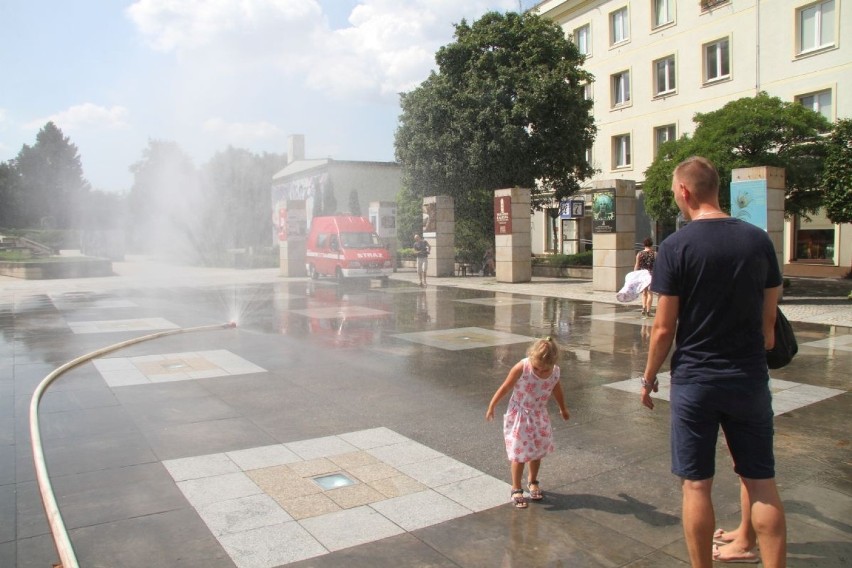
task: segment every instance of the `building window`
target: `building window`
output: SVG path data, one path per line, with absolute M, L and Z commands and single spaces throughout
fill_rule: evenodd
M 828 0 L 812 4 L 800 9 L 797 14 L 798 36 L 798 54 L 833 46 L 835 33 L 835 0 Z
M 821 114 L 830 121 L 834 120 L 833 114 L 832 97 L 832 91 L 830 89 L 804 95 L 797 97 L 797 101 L 804 106 L 813 110 Z
M 730 63 L 729 40 L 726 38 L 704 45 L 704 76 L 705 82 L 713 82 L 729 78 L 730 76 Z
M 655 138 L 654 152 L 655 158 L 661 145 L 666 142 L 676 139 L 676 124 L 670 124 L 668 125 L 660 126 L 654 128 L 654 140 Z
M 630 102 L 630 76 L 629 71 L 625 71 L 612 75 L 611 79 L 612 91 L 612 104 L 613 108 L 626 105 Z
M 674 21 L 674 6 L 675 0 L 652 0 L 653 4 L 653 28 L 661 27 Z
M 834 261 L 835 247 L 835 225 L 830 222 L 826 216 L 824 209 L 820 209 L 816 214 L 811 214 L 809 221 L 797 216 L 796 245 L 796 260 L 829 262 Z
M 613 169 L 624 168 L 631 166 L 631 138 L 629 134 L 625 134 L 612 137 L 613 154 Z
M 573 40 L 579 51 L 582 55 L 589 56 L 591 55 L 591 48 L 590 25 L 588 24 L 580 27 L 575 30 Z
M 591 83 L 586 83 L 582 85 L 583 93 L 583 98 L 586 100 L 593 100 L 592 85 Z
M 614 45 L 629 40 L 629 27 L 628 10 L 626 6 L 610 14 L 610 18 L 611 44 Z
M 676 89 L 675 58 L 671 55 L 654 62 L 655 84 L 654 90 L 655 96 L 669 94 L 673 93 Z
M 700 0 L 700 5 L 703 11 L 707 11 L 717 7 L 721 5 L 726 4 L 730 2 L 730 0 Z

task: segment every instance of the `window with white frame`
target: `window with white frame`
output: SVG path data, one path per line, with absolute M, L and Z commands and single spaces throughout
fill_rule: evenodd
M 610 14 L 610 39 L 612 45 L 627 41 L 629 38 L 629 18 L 628 9 L 626 6 Z
M 821 91 L 798 96 L 797 101 L 804 106 L 813 110 L 821 114 L 830 121 L 834 121 L 832 99 L 832 93 L 831 89 Z
M 630 75 L 629 71 L 622 71 L 611 76 L 612 106 L 615 107 L 623 106 L 629 104 L 631 98 L 630 93 Z
M 729 38 L 723 38 L 703 46 L 704 81 L 708 83 L 730 78 L 730 61 Z
M 675 93 L 676 88 L 675 55 L 671 55 L 655 61 L 654 62 L 654 92 L 655 96 Z
M 591 83 L 586 83 L 582 85 L 583 93 L 583 98 L 586 100 L 593 100 L 592 85 Z
M 653 8 L 653 27 L 655 28 L 663 26 L 674 21 L 674 8 L 675 0 L 652 0 Z
M 587 56 L 591 55 L 591 46 L 590 25 L 586 24 L 574 30 L 573 40 L 579 51 L 583 55 Z
M 669 125 L 660 126 L 654 128 L 654 138 L 655 142 L 654 147 L 654 155 L 656 156 L 661 145 L 666 142 L 676 139 L 676 124 L 667 124 Z
M 631 163 L 631 138 L 630 134 L 623 134 L 612 137 L 612 153 L 613 169 L 630 167 Z
M 798 53 L 800 54 L 833 46 L 835 35 L 835 0 L 826 0 L 803 7 L 797 11 L 798 41 Z

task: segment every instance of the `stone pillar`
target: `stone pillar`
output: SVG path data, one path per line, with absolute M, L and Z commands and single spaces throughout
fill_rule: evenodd
M 495 257 L 495 273 L 497 282 L 530 282 L 532 277 L 531 246 L 531 193 L 529 189 L 511 188 L 494 191 Z
M 452 196 L 431 196 L 423 199 L 423 236 L 427 241 L 431 248 L 427 269 L 427 276 L 434 277 L 454 276 L 455 262 L 455 241 L 454 202 Z
M 280 265 L 280 275 L 286 277 L 298 277 L 307 275 L 305 263 L 307 230 L 305 200 L 286 200 L 279 203 L 278 218 L 279 257 Z
M 636 222 L 636 198 L 635 181 L 617 179 L 594 182 L 590 192 L 592 197 L 593 239 L 593 290 L 616 292 L 623 286 L 626 274 L 632 271 L 635 264 Z
M 773 243 L 780 268 L 784 268 L 783 250 L 785 187 L 785 168 L 767 166 L 733 169 L 730 189 L 731 205 L 731 216 L 751 223 L 765 230 Z

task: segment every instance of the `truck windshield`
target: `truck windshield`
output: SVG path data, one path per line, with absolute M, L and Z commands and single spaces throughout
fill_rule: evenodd
M 374 233 L 358 232 L 343 232 L 341 235 L 341 241 L 344 248 L 376 248 L 381 247 L 378 236 Z

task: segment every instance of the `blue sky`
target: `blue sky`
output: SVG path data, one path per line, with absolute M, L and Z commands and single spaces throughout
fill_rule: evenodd
M 393 161 L 393 139 L 399 115 L 398 94 L 415 88 L 434 67 L 434 52 L 452 40 L 453 24 L 464 18 L 472 22 L 488 10 L 519 10 L 517 0 L 0 0 L 0 162 L 15 158 L 23 144 L 34 144 L 37 131 L 52 119 L 79 149 L 84 173 L 95 190 L 128 191 L 133 180 L 128 168 L 140 159 L 149 139 L 175 141 L 199 166 L 229 145 L 257 152 L 286 153 L 288 134 L 305 134 L 308 158 Z

